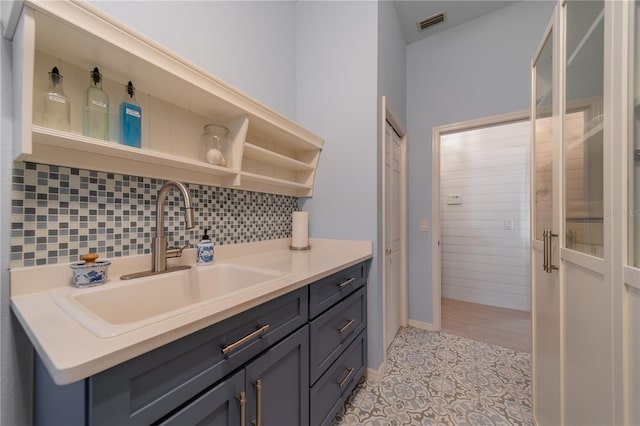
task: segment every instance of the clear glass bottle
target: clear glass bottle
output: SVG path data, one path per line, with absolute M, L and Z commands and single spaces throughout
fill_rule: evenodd
M 86 96 L 84 108 L 83 131 L 84 135 L 99 139 L 109 140 L 109 98 L 102 88 L 102 77 L 97 66 L 90 74 L 90 84 L 86 91 Z
M 120 105 L 120 143 L 129 146 L 140 148 L 141 146 L 141 107 L 136 103 L 135 96 L 135 88 L 130 80 L 125 88 L 125 95 L 124 100 Z
M 49 87 L 42 95 L 42 125 L 46 127 L 63 131 L 69 132 L 70 128 L 70 103 L 69 98 L 63 93 L 63 77 L 56 66 L 49 73 Z
M 223 166 L 227 166 L 228 148 L 227 150 L 229 129 L 219 124 L 208 124 L 204 126 L 204 132 L 201 136 L 201 160 L 211 164 Z

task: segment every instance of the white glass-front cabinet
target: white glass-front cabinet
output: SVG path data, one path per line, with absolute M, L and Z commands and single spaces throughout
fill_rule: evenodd
M 638 1 L 560 0 L 533 62 L 532 137 L 532 180 L 535 202 L 532 212 L 532 236 L 533 411 L 537 424 L 640 424 L 640 282 L 638 201 L 640 197 L 639 110 L 635 108 L 639 101 Z M 553 88 L 547 109 L 542 103 L 540 84 Z M 544 63 L 545 43 L 553 47 L 551 66 Z M 552 76 L 546 77 L 543 67 L 552 70 Z
M 14 34 L 4 34 L 13 40 L 16 118 L 20 124 L 15 134 L 13 152 L 15 159 L 42 163 L 205 184 L 297 196 L 311 196 L 316 168 L 323 143 L 321 138 L 247 96 L 219 79 L 124 25 L 87 2 L 28 0 L 14 3 L 16 22 Z M 89 71 L 98 66 L 103 78 L 103 87 L 110 97 L 109 141 L 82 136 L 84 94 L 89 82 Z M 42 125 L 42 94 L 47 88 L 48 74 L 55 65 L 64 77 L 64 90 L 71 104 L 69 132 L 51 129 Z M 142 109 L 142 148 L 133 148 L 119 143 L 119 105 L 123 99 L 128 81 L 132 81 L 136 89 L 136 98 Z M 229 143 L 224 152 L 226 166 L 210 164 L 202 156 L 200 136 L 208 123 L 222 124 L 229 129 Z
M 628 124 L 626 128 L 629 133 L 628 141 L 627 164 L 628 187 L 626 193 L 628 200 L 627 207 L 628 225 L 628 252 L 625 260 L 624 277 L 625 284 L 622 295 L 623 307 L 624 338 L 626 343 L 626 352 L 623 352 L 627 378 L 625 384 L 626 394 L 624 419 L 626 424 L 640 424 L 640 365 L 640 1 L 636 0 L 626 4 L 630 33 L 628 75 L 626 79 L 629 87 L 627 91 L 630 95 L 626 101 Z

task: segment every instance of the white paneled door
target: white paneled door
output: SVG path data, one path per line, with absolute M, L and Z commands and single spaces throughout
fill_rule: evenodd
M 389 123 L 386 123 L 385 130 L 385 260 L 385 319 L 386 323 L 385 332 L 385 340 L 387 347 L 391 344 L 401 324 L 401 250 L 402 246 L 401 242 L 402 170 L 401 145 L 401 138 Z

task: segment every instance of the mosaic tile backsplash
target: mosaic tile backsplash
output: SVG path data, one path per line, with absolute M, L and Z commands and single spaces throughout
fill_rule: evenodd
M 99 253 L 101 259 L 150 253 L 151 239 L 155 236 L 156 196 L 164 182 L 163 180 L 31 163 L 14 162 L 12 176 L 11 225 L 11 267 L 42 265 L 78 261 L 80 255 L 91 251 Z M 291 213 L 297 209 L 297 198 L 293 197 L 192 184 L 188 184 L 195 211 L 196 227 L 190 231 L 185 229 L 182 202 L 177 191 L 170 192 L 165 207 L 165 232 L 170 246 L 183 246 L 188 242 L 193 246 L 200 240 L 205 228 L 210 228 L 209 234 L 216 245 L 241 243 L 291 237 Z

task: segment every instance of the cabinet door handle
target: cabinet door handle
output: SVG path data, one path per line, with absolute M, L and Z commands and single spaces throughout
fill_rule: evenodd
M 246 395 L 244 391 L 242 391 L 237 397 L 240 403 L 240 426 L 246 426 Z
M 223 346 L 221 350 L 223 355 L 227 355 L 241 346 L 265 333 L 269 328 L 269 324 L 266 324 L 255 331 L 247 335 L 233 343 L 227 346 Z
M 543 271 L 548 272 L 548 267 L 547 263 L 548 259 L 548 230 L 544 229 L 546 230 L 543 230 Z
M 355 319 L 350 319 L 345 325 L 338 329 L 339 333 L 343 333 L 345 331 L 354 323 Z
M 548 273 L 552 273 L 554 270 L 558 270 L 557 266 L 553 265 L 553 257 L 552 250 L 553 238 L 558 237 L 558 234 L 554 234 L 552 230 L 548 229 L 543 230 L 543 270 Z
M 354 282 L 357 279 L 355 278 L 350 278 L 345 281 L 339 284 L 338 283 L 338 287 L 342 288 L 347 286 Z
M 261 417 L 261 412 L 262 386 L 262 382 L 260 378 L 258 378 L 254 383 L 254 385 L 256 389 L 257 394 L 256 401 L 256 420 L 252 421 L 252 425 L 257 426 L 262 426 Z
M 552 230 L 548 230 L 548 259 L 547 263 L 548 273 L 552 273 L 554 270 L 558 270 L 557 266 L 553 265 L 553 238 L 559 237 L 558 236 L 558 234 L 554 234 Z
M 338 382 L 339 387 L 342 388 L 343 388 L 348 381 L 348 380 L 351 376 L 355 370 L 355 368 L 349 368 L 346 375 L 340 382 Z

